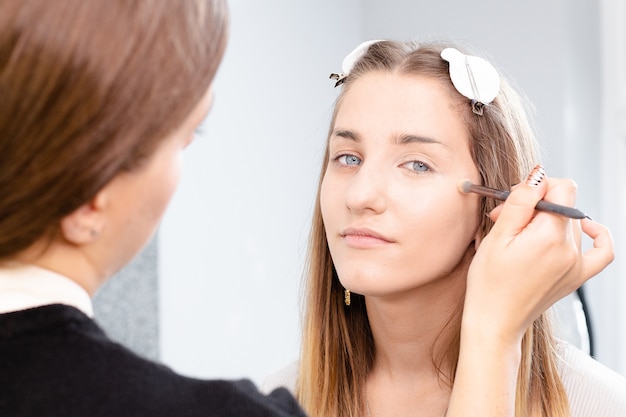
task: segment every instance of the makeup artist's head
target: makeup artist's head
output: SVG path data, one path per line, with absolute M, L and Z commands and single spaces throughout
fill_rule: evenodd
M 25 0 L 1 3 L 0 8 L 0 139 L 0 261 L 15 260 L 38 263 L 68 275 L 76 274 L 84 276 L 82 284 L 90 292 L 132 258 L 150 238 L 177 184 L 180 153 L 193 138 L 195 129 L 208 112 L 211 99 L 210 87 L 224 51 L 227 35 L 227 10 L 224 0 L 170 0 L 166 1 L 78 0 Z
M 468 268 L 481 238 L 490 230 L 493 222 L 485 215 L 495 207 L 495 203 L 476 196 L 461 195 L 456 186 L 463 179 L 505 190 L 525 178 L 537 162 L 535 141 L 522 99 L 503 79 L 495 101 L 483 107 L 483 116 L 475 114 L 468 98 L 459 93 L 451 82 L 449 63 L 441 57 L 442 50 L 451 45 L 405 43 L 382 41 L 371 45 L 345 78 L 332 116 L 313 219 L 307 287 L 307 307 L 301 375 L 300 399 L 312 416 L 331 412 L 333 399 L 323 411 L 314 393 L 327 383 L 350 387 L 365 380 L 374 352 L 363 295 L 402 303 L 422 290 L 433 296 L 425 299 L 436 302 L 438 294 L 451 294 L 455 310 L 448 325 L 458 329 Z M 440 344 L 450 348 L 436 354 L 439 368 L 453 369 L 458 353 L 458 330 Z M 319 364 L 318 350 L 333 356 L 325 359 L 328 363 L 353 365 L 325 367 Z M 344 287 L 352 292 L 350 308 L 344 307 Z M 347 395 L 360 389 L 345 389 Z

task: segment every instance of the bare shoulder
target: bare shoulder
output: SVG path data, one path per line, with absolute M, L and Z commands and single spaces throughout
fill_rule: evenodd
M 571 417 L 585 417 L 589 416 L 600 417 L 623 417 L 626 409 L 626 378 L 597 361 L 584 352 L 563 341 L 559 346 L 560 366 L 560 375 L 570 402 Z

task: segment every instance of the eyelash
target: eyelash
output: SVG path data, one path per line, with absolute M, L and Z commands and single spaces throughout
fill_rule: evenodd
M 408 167 L 406 168 L 413 173 L 417 174 L 421 174 L 425 172 L 431 171 L 431 167 L 426 163 L 420 160 L 412 160 L 404 163 L 400 166 L 405 167 L 411 164 L 418 164 L 426 170 L 424 171 L 418 171 Z M 362 161 L 358 156 L 351 154 L 345 153 L 337 156 L 333 160 L 342 166 L 356 166 L 354 165 L 350 165 L 345 161 L 341 161 L 351 157 L 355 158 L 359 160 L 359 166 Z

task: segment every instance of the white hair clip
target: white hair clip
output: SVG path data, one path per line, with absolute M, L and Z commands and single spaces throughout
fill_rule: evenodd
M 368 50 L 369 46 L 380 41 L 381 40 L 369 40 L 371 41 L 366 41 L 357 46 L 352 52 L 345 57 L 342 63 L 342 73 L 332 73 L 329 78 L 336 80 L 335 87 L 336 87 L 342 84 L 351 71 L 354 65 Z
M 454 48 L 446 48 L 441 53 L 441 57 L 449 63 L 450 78 L 456 89 L 464 96 L 471 100 L 472 110 L 476 115 L 483 115 L 483 106 L 492 102 L 498 94 L 500 87 L 500 78 L 495 68 L 487 61 L 479 57 L 466 55 Z

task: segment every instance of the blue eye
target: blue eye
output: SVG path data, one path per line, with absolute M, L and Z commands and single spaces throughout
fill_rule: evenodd
M 417 160 L 413 161 L 410 161 L 404 164 L 405 167 L 414 172 L 418 172 L 419 173 L 423 172 L 427 172 L 431 169 L 428 165 L 421 161 Z
M 427 165 L 420 161 L 413 161 L 413 163 L 412 168 L 416 171 L 425 171 L 429 170 L 429 167 Z
M 354 166 L 359 165 L 360 165 L 361 161 L 357 156 L 353 155 L 342 155 L 337 158 L 338 162 L 344 165 Z

